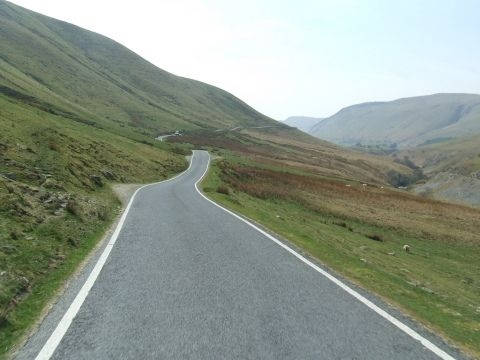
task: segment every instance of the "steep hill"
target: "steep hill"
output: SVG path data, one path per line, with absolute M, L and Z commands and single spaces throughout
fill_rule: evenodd
M 312 127 L 322 121 L 325 118 L 318 118 L 302 116 L 292 116 L 283 121 L 285 122 L 284 123 L 292 127 L 295 127 L 304 132 L 308 133 L 310 132 Z
M 221 128 L 238 125 L 269 125 L 274 121 L 259 113 L 229 93 L 207 84 L 173 75 L 158 68 L 118 43 L 106 37 L 64 22 L 38 14 L 5 1 L 0 0 L 0 94 L 20 93 L 22 97 L 29 96 L 28 103 L 46 108 L 53 112 L 66 114 L 73 119 L 117 132 L 130 137 L 151 136 L 174 129 Z
M 363 145 L 379 145 L 396 146 L 400 148 L 412 147 L 424 144 L 440 142 L 459 137 L 480 133 L 480 95 L 468 94 L 436 94 L 427 96 L 406 98 L 388 102 L 376 102 L 354 105 L 343 109 L 331 117 L 314 126 L 311 130 L 311 134 L 320 138 L 344 145 L 354 145 L 359 143 Z

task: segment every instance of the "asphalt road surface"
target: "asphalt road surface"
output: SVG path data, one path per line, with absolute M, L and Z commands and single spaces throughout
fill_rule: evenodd
M 438 338 L 396 312 L 374 297 L 356 289 L 364 298 L 360 300 L 304 261 L 256 229 L 202 197 L 194 186 L 208 168 L 209 155 L 203 151 L 195 151 L 190 169 L 173 180 L 142 188 L 135 196 L 117 239 L 83 302 L 71 316 L 74 321 L 66 325 L 60 321 L 73 302 L 78 290 L 59 301 L 38 331 L 18 354 L 17 358 L 48 358 L 48 346 L 53 359 L 440 359 L 437 349 L 453 356 L 461 356 Z M 407 328 L 407 333 L 366 304 L 365 298 L 385 309 Z M 431 342 L 427 347 L 410 335 L 409 330 Z M 83 284 L 90 273 L 93 264 L 81 280 Z M 93 261 L 103 261 L 101 255 Z M 64 331 L 57 332 L 63 325 Z

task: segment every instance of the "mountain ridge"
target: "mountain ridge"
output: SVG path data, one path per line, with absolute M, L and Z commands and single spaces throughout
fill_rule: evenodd
M 282 122 L 290 126 L 295 127 L 304 132 L 309 133 L 312 127 L 320 122 L 326 118 L 320 118 L 304 116 L 291 116 L 286 119 Z
M 403 148 L 416 146 L 443 138 L 456 138 L 480 132 L 480 95 L 459 93 L 438 93 L 438 94 L 410 97 L 384 102 L 369 102 L 349 106 L 342 109 L 332 116 L 313 126 L 310 132 L 314 136 L 343 145 L 351 146 L 359 143 L 363 145 L 382 144 L 390 145 L 395 144 Z

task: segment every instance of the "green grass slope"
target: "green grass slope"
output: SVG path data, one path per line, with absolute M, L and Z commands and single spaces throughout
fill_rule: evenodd
M 12 89 L 33 97 L 38 101 L 49 104 L 55 109 L 70 113 L 70 117 L 131 137 L 153 136 L 163 132 L 176 129 L 223 128 L 237 125 L 246 126 L 272 125 L 273 121 L 256 111 L 240 100 L 220 89 L 200 82 L 176 76 L 160 69 L 113 40 L 70 24 L 41 15 L 4 1 L 0 0 L 0 92 L 7 92 Z
M 480 95 L 468 94 L 437 94 L 426 96 L 406 98 L 388 102 L 379 102 L 359 104 L 342 109 L 338 113 L 314 126 L 310 132 L 314 136 L 340 144 L 352 146 L 360 143 L 364 145 L 395 145 L 401 148 L 414 147 L 422 144 L 439 142 L 480 133 Z

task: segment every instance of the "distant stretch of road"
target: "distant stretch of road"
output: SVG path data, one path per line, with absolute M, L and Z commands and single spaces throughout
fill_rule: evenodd
M 168 134 L 166 135 L 161 135 L 156 137 L 155 139 L 160 141 L 164 141 L 164 139 L 165 139 L 172 136 L 177 136 L 174 134 Z
M 352 288 L 283 245 L 275 239 L 206 199 L 194 186 L 208 169 L 209 157 L 207 152 L 195 150 L 190 169 L 172 180 L 144 187 L 137 192 L 111 241 L 101 252 L 71 300 L 61 300 L 51 312 L 62 312 L 57 321 L 47 318 L 38 331 L 18 354 L 17 358 L 58 359 L 440 359 L 451 359 L 448 354 L 459 355 L 441 341 L 405 318 L 389 309 L 374 297 Z
M 215 130 L 215 132 L 219 132 L 236 131 L 240 131 L 244 129 L 256 129 L 275 128 L 285 128 L 285 125 L 270 125 L 266 126 L 257 126 L 245 127 L 237 126 L 232 128 L 220 129 Z

